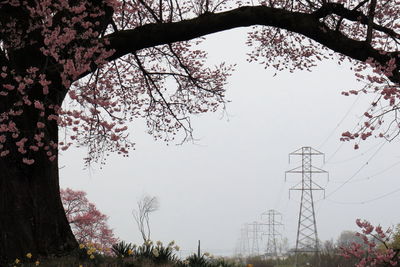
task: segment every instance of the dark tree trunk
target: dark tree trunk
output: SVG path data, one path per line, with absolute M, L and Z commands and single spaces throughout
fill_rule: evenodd
M 33 257 L 66 254 L 78 246 L 65 215 L 61 201 L 59 188 L 58 159 L 50 161 L 45 151 L 41 150 L 30 154 L 30 158 L 34 159 L 35 163 L 31 165 L 23 164 L 19 152 L 13 150 L 7 157 L 0 157 L 0 266 L 7 262 L 13 261 L 17 258 L 25 258 L 26 253 L 32 253 Z M 46 126 L 48 136 L 57 143 L 57 126 L 55 122 Z M 21 117 L 29 117 L 28 114 Z

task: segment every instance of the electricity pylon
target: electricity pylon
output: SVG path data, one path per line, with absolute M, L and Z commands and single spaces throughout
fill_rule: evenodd
M 252 227 L 249 230 L 250 234 L 251 233 L 252 242 L 251 253 L 249 254 L 254 255 L 258 255 L 260 254 L 259 243 L 261 235 L 262 232 L 260 227 L 261 225 L 259 222 L 255 221 L 254 222 L 247 225 Z
M 249 228 L 248 224 L 244 224 L 244 225 L 241 229 L 241 233 L 240 242 L 239 246 L 240 246 L 239 250 L 241 255 L 244 256 L 249 256 L 250 254 L 249 229 Z
M 272 209 L 265 212 L 261 214 L 261 217 L 267 217 L 267 221 L 264 225 L 268 226 L 268 229 L 266 234 L 267 236 L 266 257 L 278 257 L 277 240 L 278 236 L 281 240 L 281 234 L 278 230 L 278 228 L 283 226 L 282 222 L 281 224 L 282 218 L 282 214 L 277 211 Z
M 296 242 L 295 255 L 296 255 L 295 266 L 297 266 L 298 255 L 301 253 L 314 253 L 315 255 L 316 265 L 319 265 L 319 253 L 320 249 L 317 231 L 313 195 L 313 191 L 319 190 L 324 192 L 324 189 L 312 180 L 312 174 L 319 173 L 327 173 L 327 172 L 312 165 L 312 156 L 319 156 L 324 154 L 310 147 L 303 147 L 289 154 L 289 162 L 290 160 L 290 156 L 301 156 L 302 161 L 302 165 L 286 172 L 285 175 L 289 173 L 302 173 L 302 180 L 288 191 L 297 190 L 301 191 L 301 198 L 298 222 L 298 226 Z

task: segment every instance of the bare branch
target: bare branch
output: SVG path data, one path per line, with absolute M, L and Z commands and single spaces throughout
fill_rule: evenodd
M 152 197 L 148 195 L 144 195 L 137 203 L 138 209 L 132 211 L 132 214 L 136 222 L 143 239 L 144 243 L 150 240 L 150 233 L 151 235 L 150 226 L 150 221 L 149 217 L 150 213 L 157 211 L 159 208 L 159 202 L 157 197 Z

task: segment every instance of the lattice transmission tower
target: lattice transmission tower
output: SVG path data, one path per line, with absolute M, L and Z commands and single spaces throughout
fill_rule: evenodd
M 250 255 L 260 255 L 260 244 L 262 232 L 262 223 L 255 221 L 252 223 L 250 223 L 248 224 L 249 228 L 248 230 L 250 234 L 252 241 Z
M 266 223 L 263 224 L 266 225 L 268 229 L 266 232 L 267 237 L 266 252 L 266 256 L 269 257 L 277 257 L 278 255 L 278 246 L 277 242 L 281 241 L 282 236 L 279 230 L 279 228 L 283 227 L 282 220 L 282 214 L 275 210 L 271 209 L 261 214 L 261 218 L 266 218 Z
M 290 198 L 290 191 L 296 190 L 301 192 L 301 198 L 298 222 L 298 226 L 295 252 L 296 256 L 295 265 L 296 267 L 299 253 L 314 253 L 317 267 L 319 264 L 319 255 L 320 249 L 317 231 L 316 219 L 314 206 L 313 191 L 324 191 L 324 189 L 313 181 L 312 175 L 318 173 L 327 173 L 327 172 L 319 168 L 312 166 L 312 156 L 324 156 L 324 154 L 310 147 L 303 147 L 289 154 L 289 162 L 291 156 L 301 156 L 302 165 L 286 172 L 285 175 L 289 173 L 298 173 L 302 174 L 302 181 L 290 188 L 289 195 Z
M 239 254 L 243 257 L 249 256 L 251 252 L 250 247 L 249 227 L 249 225 L 248 224 L 244 224 L 242 228 L 240 230 L 239 249 Z

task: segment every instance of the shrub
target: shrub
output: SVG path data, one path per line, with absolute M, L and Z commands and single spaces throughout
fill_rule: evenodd
M 128 257 L 133 253 L 135 246 L 130 243 L 126 243 L 123 241 L 120 242 L 113 245 L 112 246 L 112 252 L 118 257 Z

